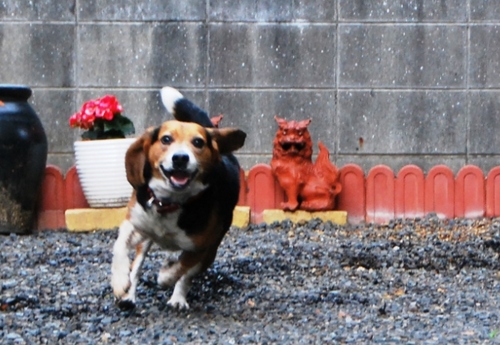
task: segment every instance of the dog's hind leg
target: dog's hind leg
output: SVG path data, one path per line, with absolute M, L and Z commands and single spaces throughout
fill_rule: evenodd
M 169 267 L 164 267 L 160 272 L 158 278 L 158 283 L 163 287 L 170 286 L 175 284 L 173 293 L 167 304 L 178 309 L 188 309 L 189 307 L 186 298 L 191 285 L 191 279 L 198 273 L 206 269 L 214 260 L 218 246 L 216 245 L 199 252 L 189 252 L 185 251 L 180 254 L 179 261 Z
M 167 303 L 171 307 L 179 309 L 189 309 L 189 305 L 186 299 L 187 294 L 191 286 L 191 278 L 199 272 L 201 267 L 201 263 L 199 263 L 194 266 L 188 269 L 175 284 L 173 293 Z
M 119 308 L 128 308 L 133 307 L 135 300 L 135 291 L 137 284 L 137 276 L 147 251 L 150 247 L 151 243 L 138 233 L 129 221 L 125 220 L 121 225 L 119 231 L 119 235 L 114 245 L 113 250 L 111 286 L 112 286 L 114 295 L 118 302 Z M 131 267 L 129 257 L 129 251 L 135 247 L 136 249 L 136 257 Z
M 186 262 L 182 262 L 182 258 L 186 259 L 186 256 L 194 257 L 199 255 L 201 253 L 190 253 L 186 255 L 186 252 L 183 252 L 178 262 L 176 262 L 168 267 L 162 267 L 158 276 L 158 284 L 164 288 L 171 286 L 175 284 L 173 293 L 167 304 L 178 309 L 188 309 L 189 307 L 186 298 L 188 292 L 191 284 L 191 278 L 200 271 L 201 264 L 195 262 L 186 264 Z

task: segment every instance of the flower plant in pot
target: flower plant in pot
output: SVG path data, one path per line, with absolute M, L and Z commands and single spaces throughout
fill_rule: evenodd
M 132 121 L 122 114 L 123 108 L 115 96 L 105 95 L 103 97 L 85 102 L 79 111 L 72 115 L 69 120 L 70 127 L 82 129 L 82 140 L 74 142 L 76 168 L 84 194 L 90 206 L 96 208 L 125 206 L 132 193 L 132 188 L 126 178 L 124 158 L 127 149 L 136 139 L 126 137 L 136 132 Z

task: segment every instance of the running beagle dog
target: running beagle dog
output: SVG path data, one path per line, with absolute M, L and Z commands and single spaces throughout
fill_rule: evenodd
M 128 208 L 126 219 L 122 222 L 113 250 L 111 285 L 119 307 L 124 310 L 135 306 L 139 270 L 153 242 L 164 250 L 181 252 L 176 263 L 166 262 L 159 271 L 158 284 L 162 287 L 175 286 L 168 303 L 172 308 L 189 309 L 186 299 L 192 276 L 209 268 L 214 260 L 221 241 L 231 224 L 233 212 L 239 193 L 239 165 L 232 152 L 243 146 L 246 136 L 243 131 L 233 128 L 215 129 L 206 112 L 187 99 L 176 89 L 165 87 L 161 90 L 162 102 L 176 120 L 168 121 L 158 127 L 149 129 L 131 145 L 126 154 L 125 162 L 127 178 L 134 189 Z M 135 258 L 130 262 L 128 252 L 135 248 Z

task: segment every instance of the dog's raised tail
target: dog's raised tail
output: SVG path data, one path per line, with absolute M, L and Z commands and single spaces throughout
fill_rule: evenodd
M 177 89 L 166 86 L 161 89 L 161 96 L 162 102 L 169 113 L 173 115 L 176 120 L 186 122 L 194 122 L 206 127 L 214 127 L 207 113 L 182 95 Z
M 161 96 L 162 102 L 169 113 L 174 114 L 174 110 L 176 102 L 184 98 L 184 97 L 177 89 L 170 87 L 166 86 L 161 89 Z

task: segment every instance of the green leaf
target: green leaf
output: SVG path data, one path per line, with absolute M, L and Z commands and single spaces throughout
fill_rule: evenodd
M 133 134 L 135 133 L 135 129 L 134 125 L 132 121 L 126 117 L 120 115 L 120 116 L 115 117 L 119 123 L 121 128 L 121 131 L 126 135 Z
M 101 118 L 95 120 L 93 128 L 87 131 L 82 134 L 82 138 L 88 140 L 110 139 L 117 138 L 124 138 L 128 135 L 135 133 L 135 128 L 132 121 L 126 117 L 120 115 L 116 115 L 111 121 L 107 121 Z
M 135 132 L 135 128 L 131 120 L 126 117 L 120 115 L 116 115 L 111 121 L 105 121 L 103 122 L 104 126 L 103 130 L 105 131 L 103 132 L 114 131 L 112 132 L 117 131 L 121 132 L 123 136 L 136 133 Z
M 85 140 L 95 140 L 99 139 L 98 137 L 99 133 L 98 131 L 92 130 L 87 130 L 86 132 L 82 133 L 81 137 Z
M 102 133 L 102 136 L 98 139 L 110 139 L 125 138 L 122 131 L 120 130 L 111 129 Z
M 108 121 L 102 121 L 103 127 L 103 131 L 116 130 L 120 130 L 120 127 L 119 122 L 117 119 L 117 117 L 116 117 L 112 119 L 114 120 Z

